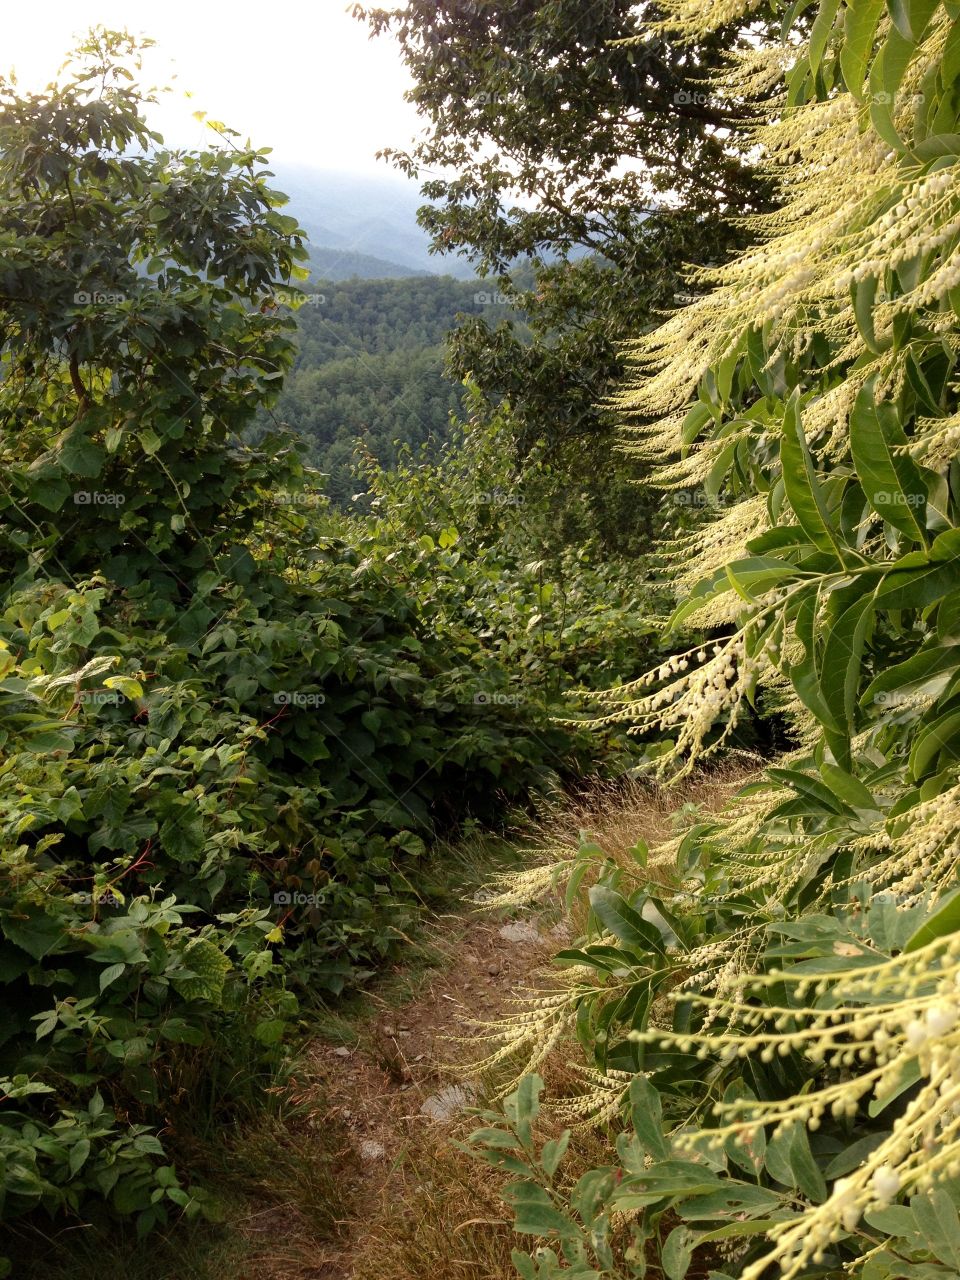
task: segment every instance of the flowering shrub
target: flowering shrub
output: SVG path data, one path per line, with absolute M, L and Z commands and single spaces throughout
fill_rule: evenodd
M 521 1178 L 512 1189 L 519 1230 L 556 1238 L 558 1246 L 516 1256 L 523 1276 L 641 1276 L 657 1266 L 672 1280 L 713 1267 L 716 1277 L 947 1277 L 960 1267 L 960 1040 L 958 1036 L 960 760 L 960 475 L 956 462 L 960 176 L 956 5 L 829 0 L 783 10 L 784 43 L 745 42 L 715 90 L 718 100 L 767 99 L 770 115 L 756 139 L 781 187 L 781 209 L 753 220 L 756 247 L 695 279 L 702 293 L 634 347 L 635 381 L 621 397 L 636 449 L 658 466 L 662 485 L 726 495 L 715 519 L 668 552 L 679 596 L 671 631 L 678 637 L 691 622 L 713 631 L 639 679 L 604 696 L 601 720 L 665 735 L 664 764 L 684 769 L 739 739 L 742 709 L 761 698 L 792 717 L 795 750 L 746 786 L 729 812 L 640 857 L 629 875 L 589 847 L 563 867 L 571 905 L 588 898 L 587 935 L 561 956 L 558 992 L 527 1010 L 512 1034 L 517 1051 L 571 1028 L 589 1053 L 588 1090 L 558 1112 L 617 1122 L 616 1160 L 567 1185 L 558 1144 L 538 1149 L 530 1129 L 536 1085 L 527 1081 L 508 1103 L 509 1130 L 477 1134 L 477 1147 Z M 687 39 L 751 17 L 755 7 L 667 0 L 667 21 Z

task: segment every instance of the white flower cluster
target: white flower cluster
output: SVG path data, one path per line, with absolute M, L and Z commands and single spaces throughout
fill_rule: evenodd
M 824 1260 L 827 1248 L 855 1227 L 865 1212 L 887 1206 L 903 1191 L 913 1194 L 931 1189 L 939 1178 L 960 1176 L 960 936 L 949 936 L 870 968 L 853 968 L 817 978 L 775 969 L 746 982 L 749 997 L 759 989 L 785 983 L 792 987 L 798 1006 L 758 1006 L 753 1000 L 692 996 L 680 991 L 675 998 L 693 1000 L 705 1008 L 708 1030 L 680 1036 L 662 1031 L 633 1032 L 631 1038 L 645 1043 L 670 1041 L 680 1051 L 725 1062 L 755 1056 L 766 1062 L 796 1052 L 831 1071 L 820 1088 L 787 1099 L 763 1102 L 745 1098 L 716 1107 L 730 1122 L 712 1130 L 686 1132 L 676 1139 L 679 1146 L 720 1148 L 732 1137 L 745 1140 L 760 1127 L 772 1126 L 775 1137 L 799 1123 L 815 1131 L 828 1111 L 836 1118 L 853 1118 L 867 1098 L 890 1099 L 898 1095 L 911 1064 L 920 1073 L 921 1089 L 894 1122 L 890 1134 L 851 1175 L 835 1181 L 829 1199 L 770 1229 L 771 1251 L 742 1272 L 742 1280 L 758 1280 L 778 1260 L 785 1280 Z M 721 1018 L 727 1029 L 713 1029 Z
M 633 733 L 657 728 L 674 737 L 673 749 L 661 758 L 662 768 L 680 761 L 684 762 L 681 774 L 689 771 L 696 759 L 720 749 L 734 731 L 742 704 L 767 662 L 748 652 L 746 629 L 742 629 L 724 642 L 673 656 L 635 682 L 598 694 L 601 703 L 618 705 L 619 709 L 606 712 L 596 719 L 597 724 L 629 723 Z M 718 723 L 723 725 L 716 739 L 705 747 L 705 738 Z M 640 690 L 665 681 L 663 689 L 638 697 Z M 692 659 L 699 665 L 691 669 Z

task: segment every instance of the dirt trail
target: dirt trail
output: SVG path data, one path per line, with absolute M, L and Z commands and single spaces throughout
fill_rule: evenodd
M 431 943 L 441 957 L 440 964 L 424 973 L 417 993 L 402 1004 L 384 1002 L 381 1012 L 357 1026 L 358 1043 L 348 1048 L 317 1039 L 304 1055 L 309 1092 L 316 1101 L 310 1124 L 336 1129 L 342 1137 L 339 1165 L 346 1194 L 336 1241 L 323 1249 L 308 1266 L 284 1264 L 272 1246 L 279 1228 L 275 1212 L 250 1219 L 247 1232 L 258 1256 L 255 1280 L 407 1280 L 418 1280 L 419 1270 L 407 1270 L 399 1260 L 384 1270 L 380 1244 L 403 1251 L 398 1235 L 408 1234 L 412 1255 L 423 1245 L 423 1280 L 442 1280 L 460 1274 L 486 1280 L 516 1275 L 508 1261 L 511 1232 L 505 1209 L 494 1196 L 485 1206 L 475 1187 L 469 1190 L 480 1202 L 450 1204 L 456 1189 L 438 1183 L 433 1176 L 438 1164 L 451 1159 L 450 1140 L 474 1127 L 463 1112 L 480 1098 L 464 1066 L 487 1053 L 469 1022 L 491 1020 L 506 1013 L 513 995 L 527 986 L 532 973 L 558 946 L 558 934 L 530 920 L 450 919 L 438 921 Z M 453 1232 L 476 1225 L 500 1230 L 505 1270 L 484 1271 L 494 1263 L 457 1256 L 457 1239 L 449 1240 L 451 1269 L 438 1276 L 429 1261 L 425 1218 L 450 1218 Z M 469 1158 L 454 1153 L 454 1160 L 471 1165 Z

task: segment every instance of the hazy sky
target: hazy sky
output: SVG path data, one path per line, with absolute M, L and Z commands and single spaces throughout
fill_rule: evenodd
M 349 16 L 346 0 L 235 0 L 223 4 L 202 0 L 158 0 L 150 5 L 134 0 L 7 0 L 0 24 L 0 70 L 15 70 L 22 88 L 37 89 L 49 82 L 76 34 L 97 23 L 144 33 L 158 42 L 144 68 L 150 84 L 173 83 L 174 93 L 163 98 L 149 119 L 171 145 L 203 145 L 210 135 L 191 116 L 202 109 L 260 145 L 272 146 L 277 159 L 302 161 L 315 167 L 387 174 L 390 168 L 373 157 L 382 146 L 405 146 L 418 127 L 415 112 L 401 97 L 409 82 L 391 39 L 368 40 L 365 27 Z

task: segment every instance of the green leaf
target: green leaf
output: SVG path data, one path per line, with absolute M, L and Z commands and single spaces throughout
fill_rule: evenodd
M 20 908 L 15 915 L 8 915 L 3 920 L 3 936 L 39 961 L 65 941 L 64 922 L 59 918 L 45 913 L 35 908 Z
M 862 661 L 866 640 L 873 623 L 874 613 L 874 594 L 871 592 L 854 601 L 838 617 L 830 619 L 821 667 L 820 691 L 823 704 L 832 710 L 832 726 L 838 723 L 849 737 L 855 728 L 859 682 L 862 671 Z
M 926 516 L 927 492 L 918 468 L 908 454 L 896 450 L 907 443 L 895 407 L 888 402 L 876 403 L 872 379 L 860 391 L 850 416 L 850 445 L 857 474 L 866 495 L 877 514 L 913 540 L 923 545 L 927 543 Z
M 862 101 L 866 68 L 873 46 L 876 29 L 884 9 L 884 0 L 849 0 L 844 17 L 844 37 L 840 53 L 840 62 L 845 84 L 850 92 L 858 101 Z
M 137 436 L 142 448 L 145 453 L 152 456 L 158 452 L 163 442 L 160 436 L 150 426 L 143 426 L 137 431 Z
M 619 893 L 603 885 L 595 885 L 589 891 L 588 897 L 592 909 L 606 930 L 627 946 L 636 948 L 642 952 L 655 951 L 659 956 L 663 956 L 663 943 L 659 931 L 640 916 Z
M 726 567 L 726 574 L 732 586 L 743 599 L 752 603 L 758 595 L 763 595 L 784 580 L 796 576 L 796 567 L 788 562 L 771 557 L 751 557 L 731 562 Z
M 893 705 L 896 700 L 885 696 L 894 691 L 902 691 L 920 685 L 938 676 L 947 674 L 960 666 L 960 644 L 932 645 L 921 650 L 902 662 L 893 665 L 880 672 L 867 687 L 861 698 L 861 705 L 866 708 L 877 702 L 880 706 Z
M 834 794 L 844 803 L 857 810 L 876 812 L 878 808 L 876 800 L 862 782 L 842 768 L 828 762 L 823 762 L 820 767 L 820 772 L 825 782 Z
M 513 1207 L 515 1215 L 514 1228 L 515 1232 L 543 1236 L 559 1236 L 563 1238 L 575 1238 L 579 1233 L 575 1223 L 560 1213 L 554 1206 L 547 1192 L 535 1183 L 526 1180 L 508 1184 L 503 1193 L 505 1200 Z
M 794 392 L 785 408 L 780 449 L 782 478 L 790 504 L 798 523 L 814 545 L 822 551 L 833 553 L 842 560 L 840 547 L 815 470 L 800 419 L 798 393 Z
M 930 772 L 936 765 L 941 753 L 947 753 L 949 760 L 958 759 L 957 741 L 960 736 L 960 710 L 954 710 L 941 715 L 918 734 L 914 741 L 909 760 L 910 775 L 914 780 L 918 780 Z
M 935 941 L 939 938 L 952 934 L 960 930 L 960 888 L 956 888 L 941 899 L 930 915 L 916 930 L 907 941 L 903 949 L 905 953 L 913 952 Z
M 816 623 L 819 594 L 809 593 L 801 601 L 795 624 L 795 632 L 804 649 L 803 659 L 788 666 L 788 674 L 801 701 L 824 725 L 840 734 L 846 735 L 847 726 L 837 715 L 838 709 L 825 702 L 822 694 L 821 675 L 817 659 L 817 630 Z
M 570 913 L 577 898 L 583 880 L 589 868 L 588 862 L 580 862 L 569 875 L 566 886 L 564 900 L 566 913 Z
M 116 963 L 106 967 L 101 973 L 99 983 L 99 988 L 102 993 L 109 985 L 122 976 L 126 968 L 125 964 L 121 963 Z
M 30 498 L 49 511 L 56 512 L 60 510 L 71 495 L 71 486 L 66 480 L 60 479 L 36 480 L 30 484 L 29 491 Z
M 823 1202 L 827 1197 L 827 1186 L 823 1176 L 815 1161 L 811 1150 L 806 1126 L 796 1122 L 792 1127 L 789 1152 L 790 1164 L 798 1187 L 807 1197 L 817 1203 Z
M 816 808 L 822 809 L 828 813 L 841 814 L 846 811 L 846 804 L 836 796 L 833 790 L 818 779 L 798 769 L 787 769 L 771 767 L 766 773 L 769 777 L 789 787 L 800 795 L 810 798 Z
M 941 74 L 944 85 L 951 85 L 960 75 L 960 31 L 955 20 L 947 34 L 941 64 Z
M 871 70 L 869 79 L 870 95 L 870 115 L 873 128 L 896 152 L 903 153 L 906 148 L 894 122 L 894 104 L 913 51 L 913 44 L 894 28 L 890 28 Z M 874 341 L 870 348 L 876 352 L 881 349 Z M 890 346 L 889 338 L 884 345 Z
M 630 1082 L 629 1097 L 633 1127 L 639 1141 L 646 1151 L 656 1159 L 664 1159 L 669 1155 L 670 1147 L 663 1131 L 661 1096 L 645 1075 L 638 1075 Z
M 685 415 L 681 428 L 681 442 L 683 446 L 688 446 L 696 439 L 705 425 L 714 419 L 710 408 L 699 400 Z
M 885 1141 L 887 1135 L 882 1132 L 868 1135 L 848 1145 L 832 1159 L 823 1171 L 825 1179 L 832 1180 L 847 1175 L 860 1166 L 867 1157 Z
M 681 1225 L 673 1229 L 662 1248 L 661 1261 L 663 1269 L 670 1280 L 683 1280 L 687 1276 L 697 1235 L 686 1226 Z
M 941 1262 L 953 1267 L 960 1274 L 960 1217 L 956 1207 L 944 1190 L 938 1188 L 930 1193 L 910 1197 L 910 1207 L 920 1232 L 927 1246 Z
M 106 688 L 117 690 L 130 700 L 134 700 L 142 697 L 144 692 L 142 684 L 134 678 L 125 676 L 113 676 L 105 679 L 103 683 Z
M 523 1077 L 517 1089 L 505 1101 L 505 1112 L 516 1129 L 518 1137 L 525 1148 L 530 1148 L 532 1123 L 540 1112 L 540 1096 L 545 1084 L 539 1075 L 532 1073 Z
M 571 1136 L 571 1131 L 567 1128 L 558 1139 L 551 1140 L 545 1143 L 541 1153 L 540 1164 L 548 1178 L 553 1178 L 566 1152 Z
M 537 1280 L 538 1273 L 538 1269 L 533 1259 L 527 1254 L 523 1254 L 517 1250 L 511 1251 L 511 1260 L 522 1280 Z M 599 1280 L 599 1273 L 595 1273 L 597 1280 Z
M 807 1198 L 821 1203 L 827 1196 L 826 1182 L 811 1152 L 806 1127 L 794 1122 L 766 1145 L 765 1158 L 766 1168 L 776 1180 L 786 1186 L 798 1188 Z M 771 1206 L 767 1204 L 760 1207 L 760 1211 L 769 1212 Z
M 924 139 L 912 148 L 912 155 L 917 159 L 924 162 L 946 156 L 953 156 L 960 155 L 960 133 L 936 133 Z
M 69 1171 L 73 1177 L 77 1175 L 89 1156 L 91 1148 L 90 1139 L 82 1138 L 70 1148 L 68 1160 Z
M 894 1080 L 888 1084 L 881 1093 L 872 1098 L 868 1105 L 868 1114 L 872 1118 L 880 1114 L 903 1093 L 914 1085 L 920 1078 L 920 1067 L 915 1057 L 905 1061 L 898 1071 Z
M 281 1042 L 287 1029 L 287 1023 L 282 1019 L 267 1019 L 257 1023 L 254 1029 L 254 1037 L 259 1043 L 267 1045 L 274 1045 Z
M 822 0 L 818 8 L 815 19 L 811 28 L 808 49 L 808 56 L 811 72 L 815 76 L 817 72 L 833 28 L 836 17 L 840 7 L 840 0 Z
M 887 7 L 897 31 L 902 37 L 912 45 L 921 39 L 932 16 L 937 7 L 938 0 L 887 0 Z
M 763 1168 L 766 1149 L 766 1139 L 763 1124 L 744 1121 L 738 1125 L 737 1131 L 727 1137 L 724 1143 L 724 1150 L 730 1160 L 754 1176 L 758 1175 Z M 743 1081 L 737 1080 L 728 1085 L 722 1097 L 725 1104 L 742 1099 L 756 1100 L 756 1095 Z
M 515 1135 L 506 1130 L 491 1127 L 487 1127 L 472 1132 L 467 1139 L 469 1143 L 487 1146 L 495 1149 L 514 1150 L 519 1150 L 521 1145 Z
M 877 607 L 889 610 L 920 609 L 939 601 L 960 587 L 960 530 L 952 529 L 939 534 L 927 552 L 914 551 L 897 560 L 882 581 L 877 591 Z
M 89 478 L 100 477 L 106 460 L 106 451 L 83 434 L 80 428 L 76 428 L 67 435 L 60 446 L 59 460 L 64 468 L 73 475 Z
M 870 276 L 851 284 L 851 294 L 857 326 L 868 348 L 878 354 L 882 349 L 877 343 L 874 326 L 873 311 L 878 284 L 876 277 Z
M 679 605 L 667 622 L 667 631 L 674 631 L 684 622 L 711 601 L 731 591 L 732 584 L 725 567 L 715 571 L 708 577 L 697 582 L 686 600 Z
M 729 1220 L 734 1217 L 753 1218 L 767 1215 L 775 1211 L 782 1203 L 782 1196 L 773 1190 L 737 1181 L 732 1178 L 725 1179 L 722 1190 L 707 1195 L 688 1198 L 676 1210 L 688 1221 Z M 786 1186 L 792 1185 L 789 1170 L 784 1181 Z M 767 1157 L 774 1144 L 774 1140 L 767 1145 Z

